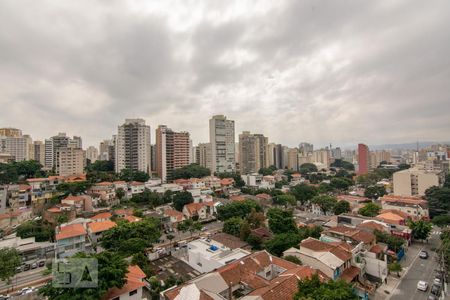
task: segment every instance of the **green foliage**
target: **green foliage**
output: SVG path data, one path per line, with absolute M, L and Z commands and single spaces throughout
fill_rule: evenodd
M 402 248 L 405 242 L 402 238 L 388 234 L 388 233 L 377 230 L 374 230 L 374 234 L 376 238 L 376 242 L 378 243 L 382 243 L 387 244 L 388 248 L 396 253 Z
M 233 178 L 234 182 L 234 186 L 238 188 L 245 186 L 245 181 L 242 179 L 240 174 L 235 172 L 223 172 L 219 173 L 214 174 L 221 179 L 228 178 Z
M 173 205 L 176 210 L 181 211 L 183 210 L 184 205 L 189 204 L 194 202 L 194 200 L 191 193 L 190 193 L 186 191 L 182 191 L 177 193 L 173 196 Z
M 263 212 L 259 212 L 254 209 L 252 209 L 246 220 L 248 223 L 251 229 L 255 229 L 260 227 L 265 226 L 265 219 L 266 219 Z
M 346 213 L 350 212 L 350 204 L 348 201 L 342 200 L 337 202 L 333 209 L 334 210 L 334 214 L 337 215 L 344 213 Z
M 94 288 L 60 288 L 54 287 L 51 281 L 39 290 L 39 294 L 48 297 L 49 300 L 90 300 L 101 299 L 109 289 L 114 287 L 121 288 L 126 282 L 127 264 L 125 260 L 116 253 L 106 251 L 101 253 L 92 255 L 87 255 L 81 252 L 73 257 L 78 258 L 86 258 L 90 257 L 97 258 L 98 262 L 98 287 Z
M 300 243 L 301 239 L 301 238 L 297 233 L 293 232 L 285 232 L 287 233 L 283 233 L 277 234 L 270 240 L 265 243 L 264 244 L 264 248 L 269 252 L 277 256 L 281 256 L 285 250 L 298 245 Z
M 325 282 L 321 282 L 317 274 L 314 274 L 311 278 L 307 278 L 299 281 L 298 286 L 298 291 L 294 297 L 295 300 L 358 300 L 359 298 L 353 291 L 353 287 L 350 283 L 340 280 L 335 281 L 331 280 Z
M 277 208 L 272 208 L 267 212 L 267 216 L 269 225 L 269 229 L 275 234 L 291 232 L 297 233 L 297 227 L 293 217 L 292 211 L 288 211 Z
M 317 196 L 316 196 L 311 199 L 311 203 L 318 205 L 320 207 L 324 214 L 326 214 L 329 212 L 333 211 L 334 208 L 337 203 L 337 201 L 335 197 L 324 195 L 319 195 Z
M 397 262 L 393 262 L 388 265 L 388 268 L 390 272 L 396 272 L 398 277 L 400 277 L 399 271 L 400 273 L 402 270 L 402 265 Z
M 83 182 L 63 183 L 60 184 L 56 187 L 57 191 L 64 193 L 66 196 L 71 194 L 72 195 L 78 195 L 84 193 L 92 184 L 89 182 L 85 181 Z
M 182 222 L 178 223 L 177 228 L 180 231 L 185 232 L 189 231 L 191 234 L 191 235 L 196 231 L 200 231 L 202 227 L 201 223 L 195 221 L 191 219 L 187 219 Z
M 130 223 L 127 222 L 119 223 L 118 226 L 112 228 L 103 233 L 101 240 L 101 244 L 103 248 L 123 254 L 128 256 L 139 252 L 143 252 L 144 249 L 152 246 L 159 238 L 161 234 L 159 221 L 153 218 L 146 218 L 140 222 Z
M 120 180 L 126 181 L 128 182 L 132 181 L 145 182 L 149 180 L 150 176 L 145 172 L 140 171 L 136 170 L 128 169 L 122 169 L 119 175 Z
M 1 248 L 0 251 L 0 280 L 10 283 L 10 279 L 15 275 L 16 269 L 16 268 L 20 266 L 22 260 L 21 259 L 20 254 L 16 249 L 12 248 Z
M 123 188 L 120 188 L 116 189 L 116 197 L 120 200 L 122 200 L 125 196 L 126 194 Z
M 432 228 L 432 223 L 422 220 L 416 221 L 416 222 L 409 220 L 408 222 L 408 226 L 412 231 L 412 235 L 414 239 L 419 240 L 424 240 L 428 238 L 431 232 Z
M 364 196 L 370 199 L 377 199 L 378 197 L 382 197 L 387 194 L 386 190 L 384 186 L 372 185 L 370 186 L 369 186 L 365 189 Z
M 318 194 L 318 191 L 316 187 L 309 185 L 304 184 L 300 184 L 292 187 L 290 191 L 295 197 L 298 201 L 300 201 L 302 205 L 303 205 L 308 201 Z
M 239 236 L 241 240 L 246 241 L 249 236 L 251 232 L 251 229 L 249 224 L 247 220 L 244 220 L 241 225 L 240 229 Z
M 247 239 L 247 243 L 251 246 L 253 250 L 261 250 L 262 248 L 263 241 L 262 240 L 259 236 L 252 234 L 250 234 Z
M 289 184 L 290 183 L 286 180 L 280 180 L 282 181 L 275 182 L 275 187 L 276 189 L 280 189 L 284 186 Z
M 140 209 L 134 209 L 133 212 L 133 216 L 141 218 L 143 218 L 143 211 Z
M 430 188 L 425 191 L 425 195 L 428 202 L 430 213 L 432 217 L 442 214 L 447 214 L 450 210 L 450 187 L 444 187 L 440 188 L 435 186 Z M 448 181 L 444 184 L 448 185 Z
M 282 205 L 286 206 L 288 205 L 295 206 L 297 201 L 294 195 L 290 194 L 284 194 L 273 198 L 273 203 L 277 205 Z
M 360 209 L 359 209 L 358 213 L 361 215 L 369 217 L 374 217 L 378 215 L 381 209 L 382 208 L 374 203 L 370 202 L 365 205 Z
M 262 211 L 261 207 L 253 200 L 246 200 L 244 201 L 236 202 L 232 202 L 222 206 L 218 206 L 217 211 L 218 219 L 224 221 L 230 218 L 235 217 L 239 217 L 243 219 L 247 217 L 251 213 L 253 209 L 258 212 Z
M 401 171 L 402 170 L 409 169 L 411 166 L 408 164 L 402 163 L 398 165 L 398 169 Z
M 130 201 L 137 204 L 146 205 L 150 206 L 151 208 L 159 206 L 165 203 L 169 203 L 173 200 L 171 198 L 167 199 L 162 195 L 158 193 L 151 191 L 150 190 L 146 188 L 142 193 L 134 194 L 130 199 Z
M 258 173 L 264 176 L 270 175 L 274 174 L 272 173 L 278 169 L 276 167 L 272 165 L 273 166 L 271 166 L 267 168 L 263 168 L 259 169 Z
M 376 185 L 377 182 L 383 179 L 388 179 L 392 177 L 392 174 L 396 171 L 387 169 L 378 168 L 373 171 L 368 173 L 368 174 L 359 175 L 356 180 L 357 183 L 365 187 L 371 186 L 372 185 Z
M 132 257 L 131 264 L 133 265 L 137 265 L 143 270 L 147 277 L 148 278 L 155 275 L 155 273 L 152 267 L 148 258 L 142 253 L 135 253 Z
M 330 184 L 332 187 L 338 190 L 344 191 L 348 190 L 349 187 L 353 185 L 353 181 L 352 180 L 348 178 L 339 177 L 335 177 L 331 179 Z
M 318 171 L 317 166 L 311 163 L 305 163 L 300 166 L 299 170 L 301 174 L 306 174 L 316 172 Z
M 441 215 L 434 217 L 432 220 L 433 224 L 437 225 L 435 226 L 443 227 L 449 225 L 450 225 L 450 215 Z
M 243 224 L 243 220 L 239 217 L 233 217 L 231 218 L 226 220 L 223 224 L 223 232 L 230 234 L 234 236 L 239 237 L 240 235 L 241 225 Z
M 323 182 L 321 183 L 320 184 L 318 188 L 318 193 L 323 194 L 329 193 L 334 191 L 334 189 L 332 185 L 328 183 Z
M 105 160 L 98 160 L 93 163 L 92 163 L 87 167 L 87 171 L 90 172 L 114 172 L 114 165 L 113 161 Z
M 302 265 L 302 264 L 301 260 L 297 257 L 292 255 L 289 255 L 282 258 L 284 259 L 291 262 L 296 264 L 298 265 Z
M 55 231 L 51 225 L 43 223 L 42 221 L 28 221 L 23 223 L 17 227 L 17 233 L 16 231 L 17 236 L 23 239 L 31 237 L 35 237 L 35 241 L 38 242 L 51 241 L 55 235 Z
M 190 165 L 177 169 L 176 168 L 173 172 L 173 179 L 182 179 L 197 178 L 201 178 L 207 176 L 209 176 L 211 173 L 209 169 L 201 166 L 197 164 L 190 164 Z
M 45 176 L 45 172 L 41 171 L 43 166 L 38 162 L 33 160 L 29 160 L 27 161 L 13 162 L 5 164 L 6 163 L 0 163 L 0 184 L 4 184 L 17 183 L 21 180 L 37 177 L 37 178 Z
M 441 233 L 440 237 L 442 242 L 436 252 L 437 252 L 437 256 L 439 265 L 443 267 L 445 273 L 448 277 L 450 274 L 450 229 L 446 229 Z
M 337 168 L 342 168 L 349 171 L 353 171 L 355 170 L 355 166 L 351 163 L 341 159 L 337 159 L 332 163 L 331 162 L 330 167 Z

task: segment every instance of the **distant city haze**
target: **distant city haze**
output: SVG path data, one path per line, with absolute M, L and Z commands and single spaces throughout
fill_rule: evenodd
M 82 137 L 85 148 L 117 134 L 118 127 L 126 118 L 143 118 L 150 129 L 153 144 L 158 125 L 164 125 L 176 132 L 188 132 L 194 145 L 210 141 L 209 120 L 213 115 L 224 115 L 234 122 L 235 141 L 243 131 L 264 135 L 268 141 L 294 147 L 301 142 L 310 142 L 318 148 L 329 145 L 355 149 L 359 142 L 369 145 L 449 141 L 450 117 L 450 2 L 443 0 L 430 3 L 421 1 L 291 1 L 232 1 L 196 1 L 192 3 L 181 1 L 1 1 L 0 9 L 0 127 L 19 128 L 35 140 L 44 140 L 61 132 Z

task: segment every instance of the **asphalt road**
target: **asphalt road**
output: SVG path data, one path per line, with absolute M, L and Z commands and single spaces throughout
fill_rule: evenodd
M 430 293 L 431 286 L 436 273 L 435 271 L 438 267 L 436 257 L 436 253 L 431 249 L 437 248 L 440 243 L 439 235 L 435 234 L 430 236 L 429 243 L 423 243 L 423 250 L 427 251 L 429 255 L 428 259 L 422 259 L 417 256 L 414 259 L 406 274 L 390 299 L 393 300 L 413 300 L 426 299 Z M 428 291 L 424 292 L 417 290 L 417 284 L 419 280 L 426 281 L 429 285 Z
M 43 271 L 47 268 L 42 267 L 40 268 L 20 273 L 13 277 L 10 285 L 7 285 L 6 282 L 0 281 L 0 294 L 8 290 L 10 292 L 12 288 L 15 290 L 27 286 L 34 286 L 33 283 L 52 278 L 48 275 L 43 275 Z

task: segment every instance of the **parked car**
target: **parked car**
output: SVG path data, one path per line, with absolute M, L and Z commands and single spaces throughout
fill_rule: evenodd
M 38 266 L 38 264 L 36 263 L 32 263 L 31 265 L 31 269 L 36 269 Z
M 429 256 L 427 251 L 422 250 L 419 254 L 419 257 L 422 259 L 427 259 L 428 257 Z
M 428 289 L 428 283 L 424 281 L 419 281 L 417 285 L 417 288 L 418 290 L 426 292 Z
M 438 298 L 434 295 L 430 294 L 427 299 L 430 300 L 438 300 Z
M 22 272 L 22 267 L 20 266 L 16 268 L 16 273 L 18 273 Z
M 23 269 L 25 271 L 26 271 L 30 270 L 30 266 L 31 268 L 30 264 L 24 264 Z
M 431 294 L 436 295 L 434 296 L 439 296 L 440 294 L 440 289 L 441 289 L 440 285 L 433 284 L 431 290 Z
M 38 267 L 42 267 L 45 266 L 45 261 L 40 261 L 38 265 L 40 266 Z
M 441 286 L 441 285 L 442 282 L 440 278 L 436 277 L 435 279 L 434 277 L 433 284 L 436 285 Z

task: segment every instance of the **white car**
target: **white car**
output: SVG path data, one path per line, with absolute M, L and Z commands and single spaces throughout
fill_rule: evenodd
M 440 286 L 441 285 L 441 281 L 440 278 L 434 278 L 433 283 L 434 284 Z
M 426 292 L 428 288 L 428 283 L 424 281 L 419 281 L 417 285 L 417 288 L 418 290 Z

